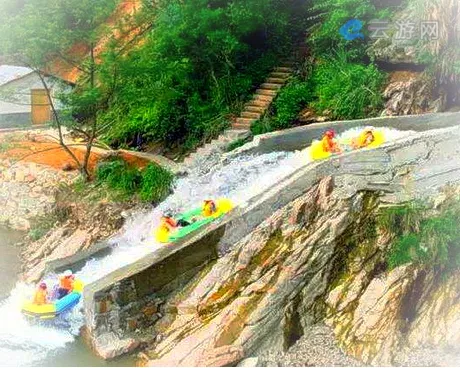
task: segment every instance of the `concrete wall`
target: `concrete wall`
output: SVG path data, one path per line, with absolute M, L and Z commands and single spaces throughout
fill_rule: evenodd
M 390 143 L 376 149 L 350 152 L 332 159 L 308 164 L 273 186 L 270 190 L 250 200 L 245 207 L 236 208 L 231 214 L 205 227 L 179 242 L 166 246 L 136 262 L 122 268 L 86 287 L 84 295 L 87 328 L 94 349 L 103 357 L 113 356 L 125 352 L 136 337 L 133 333 L 136 329 L 143 329 L 154 324 L 158 318 L 157 311 L 164 312 L 164 304 L 170 292 L 193 277 L 206 264 L 216 259 L 219 253 L 225 252 L 257 226 L 272 213 L 308 191 L 321 178 L 332 176 L 344 197 L 358 190 L 371 190 L 379 192 L 383 203 L 397 203 L 429 195 L 447 183 L 460 182 L 460 144 L 460 126 L 421 133 L 413 137 Z M 111 346 L 117 346 L 115 352 Z
M 0 112 L 0 129 L 26 127 L 31 127 L 32 125 L 31 116 L 31 112 L 8 113 L 4 113 Z

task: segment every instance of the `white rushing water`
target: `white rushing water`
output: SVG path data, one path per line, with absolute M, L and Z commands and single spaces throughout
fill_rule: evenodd
M 282 179 L 309 162 L 309 154 L 305 150 L 296 152 L 277 152 L 256 156 L 239 157 L 224 165 L 218 166 L 202 177 L 197 173 L 191 173 L 188 177 L 178 180 L 173 194 L 151 212 L 137 214 L 127 222 L 120 234 L 109 241 L 113 247 L 112 253 L 102 259 L 90 259 L 77 275 L 86 284 L 98 279 L 123 266 L 131 263 L 162 246 L 154 241 L 153 230 L 158 224 L 162 211 L 172 211 L 178 213 L 201 205 L 202 199 L 225 197 L 230 199 L 237 205 L 245 202 L 254 196 L 263 192 Z M 60 349 L 64 349 L 66 344 L 74 340 L 83 324 L 83 316 L 77 307 L 63 319 L 40 325 L 30 323 L 20 314 L 20 308 L 24 298 L 33 294 L 33 286 L 19 283 L 13 291 L 8 299 L 0 303 L 0 365 L 19 366 L 38 364 L 50 354 Z M 412 134 L 414 132 L 403 132 L 383 128 L 387 142 Z M 363 128 L 356 128 L 344 133 L 342 137 L 356 136 Z M 49 275 L 44 279 L 50 283 L 55 279 L 55 275 Z

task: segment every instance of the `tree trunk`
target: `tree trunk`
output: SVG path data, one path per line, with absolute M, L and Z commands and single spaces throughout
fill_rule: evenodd
M 46 92 L 47 97 L 49 101 L 52 112 L 57 126 L 59 138 L 59 143 L 64 150 L 66 151 L 76 164 L 79 170 L 82 171 L 83 167 L 78 159 L 75 155 L 65 143 L 63 138 L 61 121 L 53 102 L 50 90 L 45 79 L 40 70 L 29 66 L 29 68 L 33 70 L 38 76 Z

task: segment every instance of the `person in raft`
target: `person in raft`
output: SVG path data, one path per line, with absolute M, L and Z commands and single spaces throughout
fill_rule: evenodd
M 160 221 L 160 227 L 164 230 L 168 232 L 170 232 L 180 227 L 190 226 L 189 225 L 191 224 L 189 222 L 182 219 L 180 219 L 176 221 L 172 216 L 170 213 L 164 213 Z
M 358 137 L 353 139 L 352 141 L 352 145 L 354 149 L 358 149 L 367 147 L 375 141 L 375 137 L 374 135 L 373 128 L 366 128 L 363 133 L 361 133 Z
M 73 288 L 74 280 L 74 276 L 70 270 L 66 270 L 60 278 L 59 283 L 59 287 L 57 291 L 57 298 L 60 299 L 72 292 Z
M 202 212 L 204 217 L 209 217 L 213 215 L 217 212 L 217 208 L 216 203 L 212 200 L 205 200 L 203 206 Z
M 48 297 L 47 286 L 45 282 L 41 282 L 38 287 L 34 295 L 33 302 L 34 304 L 39 305 L 44 305 L 49 303 Z
M 336 142 L 334 138 L 335 138 L 335 132 L 331 129 L 326 131 L 323 137 L 321 142 L 322 144 L 322 148 L 324 152 L 335 153 L 341 153 L 341 150 L 339 146 Z

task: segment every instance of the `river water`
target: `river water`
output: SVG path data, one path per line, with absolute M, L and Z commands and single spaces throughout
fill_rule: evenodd
M 153 229 L 158 225 L 161 214 L 166 210 L 178 213 L 200 205 L 203 199 L 225 197 L 231 199 L 236 205 L 243 206 L 250 198 L 267 190 L 273 185 L 310 161 L 309 156 L 304 150 L 299 152 L 277 152 L 256 156 L 237 157 L 224 165 L 219 165 L 206 175 L 191 173 L 188 177 L 178 180 L 173 194 L 153 210 L 135 215 L 125 225 L 121 235 L 110 240 L 110 244 L 113 248 L 111 254 L 101 259 L 90 259 L 83 268 L 77 272 L 77 277 L 87 284 L 96 280 L 123 266 L 131 263 L 163 246 L 155 242 L 152 235 Z M 80 341 L 79 332 L 84 323 L 84 316 L 78 306 L 69 314 L 47 324 L 32 324 L 21 315 L 20 307 L 24 300 L 32 295 L 35 286 L 17 283 L 6 300 L 0 301 L 0 365 L 19 366 L 102 366 L 106 363 L 94 357 Z M 412 133 L 385 130 L 386 140 L 393 140 Z M 132 365 L 133 361 L 128 358 L 118 361 L 111 361 L 109 365 Z M 56 275 L 47 275 L 44 280 L 51 284 L 56 280 Z M 358 128 L 343 134 L 347 137 L 358 133 Z M 7 274 L 2 271 L 0 275 L 2 279 Z M 15 283 L 12 277 L 9 288 Z

